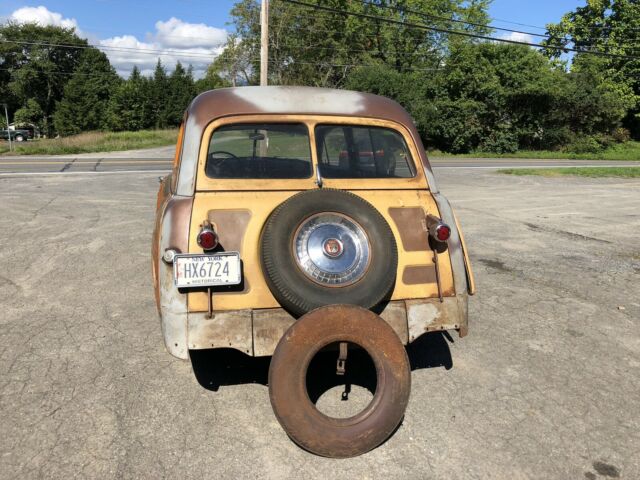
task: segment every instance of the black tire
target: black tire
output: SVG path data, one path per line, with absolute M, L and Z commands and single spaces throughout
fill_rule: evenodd
M 398 258 L 396 241 L 390 227 L 382 215 L 370 204 L 360 197 L 349 192 L 332 189 L 320 189 L 307 191 L 296 194 L 277 207 L 268 219 L 263 230 L 261 245 L 261 260 L 266 281 L 272 293 L 280 305 L 297 317 L 322 306 L 332 304 L 351 304 L 370 309 L 387 299 L 395 283 Z M 351 218 L 361 226 L 368 238 L 371 257 L 365 273 L 357 282 L 343 286 L 326 286 L 315 282 L 303 273 L 294 256 L 292 248 L 294 235 L 299 225 L 313 215 L 327 212 L 338 213 Z
M 16 135 L 14 138 L 15 141 L 18 142 L 23 142 L 25 139 L 23 135 Z
M 318 309 L 307 314 L 291 326 L 279 342 L 272 359 L 269 370 L 269 391 L 272 407 L 279 422 L 288 435 L 301 447 L 318 455 L 335 458 L 353 457 L 367 452 L 383 443 L 396 429 L 402 420 L 407 406 L 411 388 L 410 365 L 405 349 L 394 330 L 382 319 L 372 312 L 359 307 L 347 305 L 332 305 Z M 326 416 L 317 409 L 310 399 L 307 390 L 306 377 L 309 364 L 318 351 L 328 344 L 345 341 L 357 344 L 369 354 L 376 368 L 377 387 L 373 398 L 365 409 L 353 417 L 337 419 Z M 349 370 L 349 359 L 345 366 Z

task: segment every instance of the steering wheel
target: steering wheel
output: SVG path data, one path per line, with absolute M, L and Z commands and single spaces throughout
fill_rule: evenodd
M 217 167 L 221 167 L 224 163 L 227 160 L 231 158 L 236 158 L 238 157 L 234 154 L 230 152 L 226 151 L 214 151 L 209 154 L 210 163 L 214 166 Z M 219 154 L 226 155 L 229 157 L 227 158 L 215 158 L 214 155 L 218 155 Z

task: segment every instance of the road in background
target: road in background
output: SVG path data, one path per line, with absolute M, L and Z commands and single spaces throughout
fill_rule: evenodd
M 69 173 L 92 172 L 148 171 L 162 173 L 170 170 L 175 148 L 173 146 L 153 149 L 124 152 L 116 152 L 63 156 L 0 156 L 0 175 L 10 173 Z M 435 157 L 430 159 L 434 168 L 485 168 L 489 169 L 526 167 L 531 168 L 576 166 L 640 166 L 640 162 L 618 161 L 610 161 L 510 159 L 458 158 Z

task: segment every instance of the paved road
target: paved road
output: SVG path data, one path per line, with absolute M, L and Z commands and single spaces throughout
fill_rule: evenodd
M 69 173 L 92 172 L 146 171 L 161 173 L 168 171 L 171 166 L 173 154 L 173 147 L 128 152 L 117 152 L 106 154 L 91 154 L 67 156 L 26 156 L 0 157 L 0 175 L 11 173 Z M 471 158 L 457 159 L 436 157 L 430 160 L 435 168 L 484 168 L 489 169 L 519 167 L 586 166 L 640 166 L 640 162 L 628 162 L 565 160 L 502 159 L 479 159 Z
M 413 369 L 411 398 L 403 424 L 384 445 L 361 457 L 339 461 L 315 457 L 293 445 L 272 414 L 265 384 L 268 359 L 255 360 L 227 352 L 194 356 L 192 364 L 171 358 L 164 350 L 151 288 L 149 249 L 157 185 L 156 174 L 23 176 L 0 177 L 0 338 L 0 478 L 188 478 L 510 479 L 640 479 L 640 302 L 638 298 L 640 266 L 640 180 L 510 177 L 483 170 L 448 169 L 435 172 L 440 186 L 453 203 L 464 228 L 476 273 L 479 292 L 470 303 L 471 334 L 465 339 L 430 333 L 409 349 Z
M 17 173 L 64 173 L 97 172 L 138 171 L 166 172 L 171 169 L 172 160 L 168 159 L 141 158 L 83 158 L 25 157 L 0 157 L 0 174 Z

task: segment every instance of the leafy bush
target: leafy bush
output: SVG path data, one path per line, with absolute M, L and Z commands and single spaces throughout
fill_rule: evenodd
M 481 151 L 503 154 L 508 153 L 515 153 L 518 149 L 518 141 L 517 137 L 513 131 L 502 129 L 494 131 L 486 138 L 481 142 L 479 147 Z
M 618 143 L 623 143 L 627 142 L 631 140 L 631 134 L 629 130 L 625 128 L 620 127 L 620 128 L 615 129 L 611 136 L 612 136 L 613 140 Z
M 593 136 L 580 136 L 571 141 L 566 147 L 566 151 L 577 154 L 590 153 L 597 153 L 603 150 L 601 143 Z

